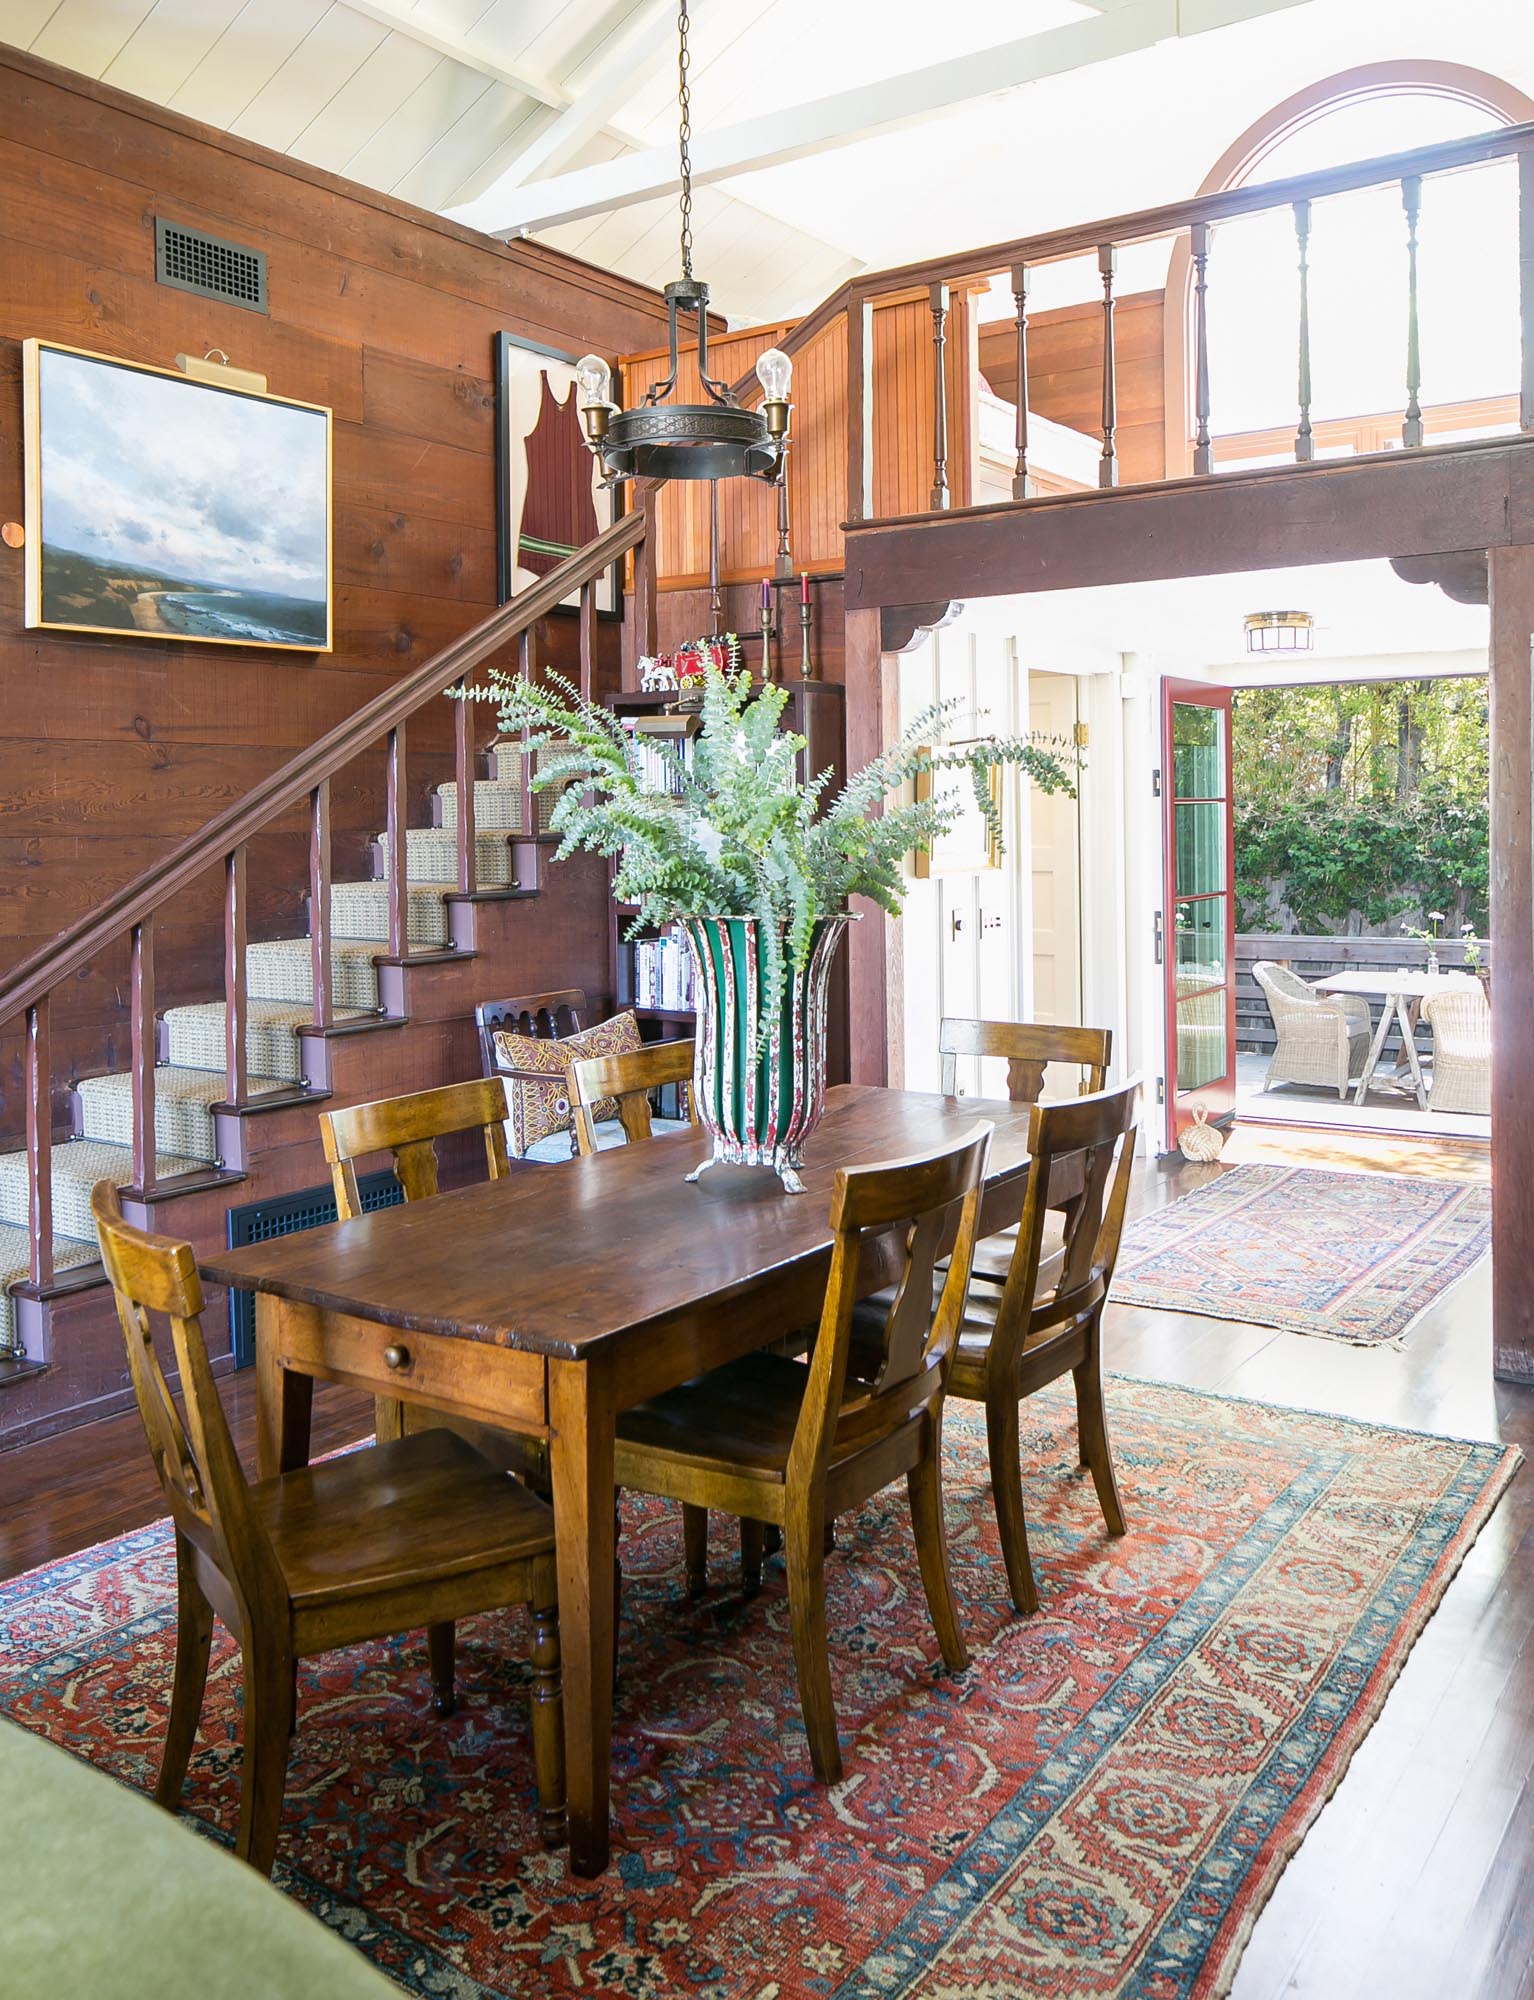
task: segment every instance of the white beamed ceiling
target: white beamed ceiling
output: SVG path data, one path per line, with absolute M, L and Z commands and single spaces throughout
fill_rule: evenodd
M 753 120 L 792 122 L 814 100 L 865 92 L 868 111 L 804 156 L 702 185 L 695 195 L 695 265 L 732 318 L 773 319 L 804 311 L 850 273 L 1178 197 L 1194 189 L 1223 148 L 1263 108 L 1322 74 L 1388 56 L 1436 56 L 1489 69 L 1534 92 L 1534 35 L 1521 26 L 1525 0 L 1276 0 L 787 0 L 694 0 L 693 121 L 701 146 Z M 525 148 L 554 146 L 519 191 L 673 142 L 675 79 L 671 0 L 0 0 L 0 40 L 226 130 L 427 208 L 448 211 L 514 187 Z M 531 232 L 543 240 L 645 283 L 662 285 L 678 267 L 675 200 L 662 195 Z M 981 59 L 963 101 L 892 124 L 887 81 L 1011 47 L 1037 36 L 1053 72 L 1000 91 Z M 585 91 L 604 114 L 595 130 L 555 125 Z

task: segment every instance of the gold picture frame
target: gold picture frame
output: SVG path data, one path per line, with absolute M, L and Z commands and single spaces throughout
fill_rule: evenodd
M 917 848 L 913 853 L 913 874 L 917 880 L 998 870 L 1002 862 L 1002 844 L 975 803 L 968 767 L 937 771 L 930 768 L 918 772 L 914 782 L 916 799 L 920 803 L 952 790 L 963 798 L 965 809 L 960 821 L 934 841 L 930 850 Z M 1003 808 L 1002 767 L 993 763 L 988 772 L 988 789 L 999 816 Z M 953 750 L 967 747 L 965 742 L 943 746 Z M 933 746 L 923 746 L 923 754 L 930 754 Z
M 333 411 L 326 407 L 40 338 L 23 342 L 25 625 L 29 629 L 316 654 L 331 653 L 334 642 Z M 267 441 L 245 415 L 248 405 L 279 414 Z M 76 487 L 89 494 L 89 511 L 72 504 Z M 203 553 L 194 546 L 200 518 L 207 538 Z M 154 385 L 134 401 L 134 384 Z M 233 462 L 219 465 L 219 449 L 229 450 Z

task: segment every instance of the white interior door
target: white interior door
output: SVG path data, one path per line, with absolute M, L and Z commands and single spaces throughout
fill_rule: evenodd
M 1081 856 L 1079 800 L 1062 794 L 1047 795 L 1034 791 L 1031 801 L 1031 853 L 1033 998 L 1032 1018 L 1045 1025 L 1080 1025 L 1082 1017 L 1082 935 L 1080 888 Z M 1072 740 L 1078 719 L 1078 684 L 1072 675 L 1035 672 L 1029 675 L 1028 699 L 1030 728 L 1047 736 Z M 1049 1096 L 1074 1095 L 1080 1082 L 1075 1070 L 1052 1069 L 1045 1078 Z

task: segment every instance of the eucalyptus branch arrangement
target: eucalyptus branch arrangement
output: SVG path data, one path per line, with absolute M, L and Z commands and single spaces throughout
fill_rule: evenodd
M 807 964 L 818 923 L 861 895 L 898 916 L 904 895 L 903 859 L 956 824 L 967 808 L 962 789 L 950 788 L 913 801 L 886 804 L 901 786 L 925 772 L 968 770 L 973 799 L 999 847 L 1002 826 L 989 781 L 996 766 L 1019 767 L 1043 792 L 1072 794 L 1080 756 L 1074 745 L 1013 736 L 931 748 L 964 707 L 958 700 L 936 704 L 918 715 L 897 741 L 834 792 L 834 772 L 798 777 L 807 739 L 780 726 L 789 690 L 769 683 L 752 697 L 749 676 L 707 665 L 700 728 L 686 759 L 657 738 L 648 741 L 664 775 L 664 788 L 644 782 L 633 738 L 616 716 L 555 673 L 543 685 L 492 668 L 488 682 L 466 690 L 467 698 L 496 702 L 503 732 L 528 732 L 529 753 L 540 752 L 534 789 L 562 788 L 549 824 L 563 838 L 556 859 L 583 849 L 616 858 L 613 896 L 638 906 L 635 929 L 690 916 L 740 916 L 760 919 L 769 1013 L 782 997 L 787 967 Z

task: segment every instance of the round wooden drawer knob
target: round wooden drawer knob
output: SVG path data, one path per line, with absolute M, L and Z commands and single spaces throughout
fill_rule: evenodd
M 409 1367 L 411 1358 L 408 1348 L 403 1345 L 392 1344 L 383 1350 L 383 1358 L 388 1368 L 395 1371 L 403 1370 Z

